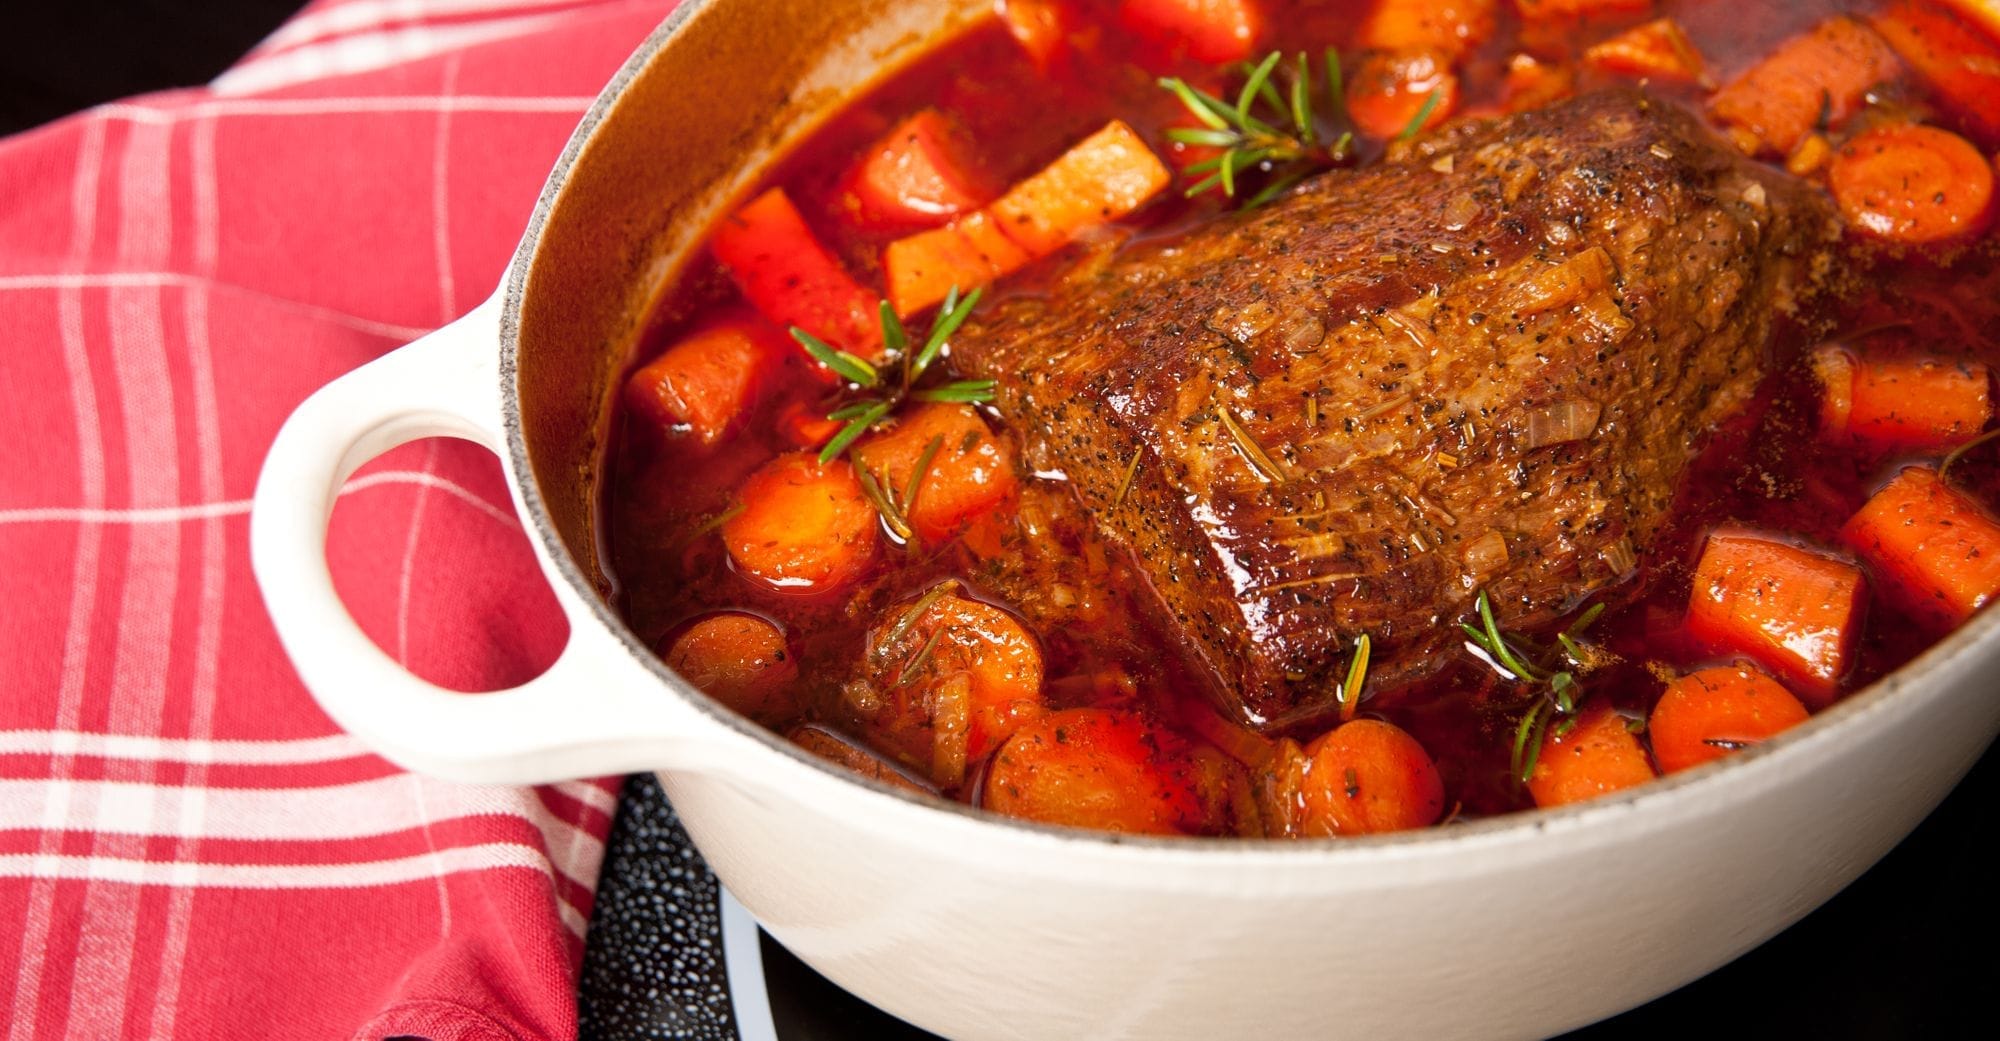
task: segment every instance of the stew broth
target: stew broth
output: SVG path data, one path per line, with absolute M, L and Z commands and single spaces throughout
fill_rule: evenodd
M 1331 729 L 1333 720 L 1293 734 L 1261 734 L 1219 712 L 1205 671 L 1161 626 L 1147 581 L 1093 526 L 1060 472 L 1028 472 L 1015 448 L 1014 492 L 944 537 L 899 537 L 886 525 L 863 571 L 824 593 L 774 586 L 743 573 L 720 534 L 741 512 L 746 481 L 803 442 L 794 433 L 852 398 L 746 301 L 723 263 L 705 254 L 694 260 L 651 322 L 638 358 L 642 364 L 716 323 L 761 323 L 767 331 L 755 390 L 714 441 L 628 406 L 617 417 L 603 518 L 618 606 L 636 633 L 666 655 L 692 622 L 726 611 L 761 618 L 783 634 L 759 695 L 733 704 L 812 749 L 888 779 L 973 803 L 997 799 L 981 766 L 1008 737 L 1065 708 L 1111 708 L 1143 723 L 1148 750 L 1194 801 L 1162 817 L 1076 819 L 1106 827 L 1271 836 L 1375 829 L 1300 822 L 1299 747 Z M 1770 376 L 1749 408 L 1711 436 L 1683 485 L 1671 531 L 1639 556 L 1631 578 L 1646 594 L 1578 631 L 1595 650 L 1574 671 L 1582 706 L 1610 705 L 1644 747 L 1643 725 L 1669 680 L 1702 667 L 1754 657 L 1692 637 L 1685 621 L 1708 534 L 1744 528 L 1860 569 L 1868 580 L 1851 659 L 1833 694 L 1844 697 L 1909 661 L 1946 628 L 1911 613 L 1906 596 L 1842 535 L 1842 527 L 1907 463 L 1935 466 L 1950 446 L 1861 446 L 1825 434 L 1826 373 L 1813 349 L 1830 341 L 1870 359 L 1912 357 L 1954 366 L 2000 364 L 2000 250 L 1984 235 L 1937 247 L 1883 243 L 1853 232 L 1848 246 L 1867 275 L 1809 328 L 1780 324 Z M 1158 82 L 1170 75 L 1232 91 L 1244 74 L 1127 30 L 1114 3 L 1037 4 L 1071 25 L 1056 59 L 1039 64 L 998 18 L 900 72 L 845 110 L 771 172 L 827 251 L 864 287 L 884 286 L 883 248 L 927 225 L 870 218 L 855 202 L 855 164 L 905 117 L 930 107 L 953 121 L 979 195 L 991 198 L 1115 118 L 1130 126 L 1171 167 L 1185 152 L 1165 131 L 1191 125 L 1188 108 Z M 1454 63 L 1459 83 L 1453 118 L 1504 107 L 1517 54 L 1574 74 L 1576 91 L 1634 79 L 1579 63 L 1585 48 L 1661 18 L 1674 19 L 1703 60 L 1705 73 L 1687 82 L 1650 81 L 1648 90 L 1703 111 L 1711 95 L 1790 40 L 1839 12 L 1876 15 L 1883 4 L 1827 1 L 1764 5 L 1670 2 L 1578 3 L 1601 11 L 1585 18 L 1523 18 L 1540 4 L 1494 4 L 1494 29 Z M 1359 716 L 1392 722 L 1427 751 L 1442 783 L 1442 809 L 1420 824 L 1534 807 L 1536 791 L 1519 777 L 1524 716 L 1544 695 L 1470 648 L 1422 683 L 1399 690 L 1361 687 Z M 885 655 L 946 654 L 893 630 L 928 595 L 990 605 L 1024 627 L 1039 657 L 1039 705 L 974 735 L 960 762 L 944 765 L 931 746 L 940 725 L 936 694 L 899 691 Z M 1316 55 L 1331 47 L 1358 68 L 1357 30 L 1377 4 L 1360 0 L 1264 0 L 1251 62 L 1269 50 Z M 1878 121 L 1922 121 L 1971 137 L 1989 158 L 1993 139 L 1932 83 L 1908 70 L 1870 92 L 1864 110 L 1825 130 L 1831 148 Z M 1117 224 L 1144 238 L 1176 235 L 1238 204 L 1215 190 L 1183 197 L 1194 178 L 1177 172 L 1173 185 Z M 1949 484 L 1971 503 L 2000 502 L 2000 453 L 1972 451 L 1952 465 Z M 1040 293 L 1055 265 L 1042 262 L 987 287 L 985 296 Z M 1361 133 L 1342 165 L 1375 164 L 1397 143 Z M 1011 439 L 1006 416 L 982 410 L 995 439 Z M 1052 731 L 1057 741 L 1081 740 L 1074 725 Z M 911 335 L 920 342 L 925 318 L 910 314 Z M 1518 636 L 1550 647 L 1553 632 Z M 2000 55 L 2000 43 L 1959 22 Z

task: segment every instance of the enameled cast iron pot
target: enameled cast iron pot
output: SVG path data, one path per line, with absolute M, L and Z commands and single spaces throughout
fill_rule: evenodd
M 463 320 L 329 384 L 301 406 L 278 435 L 255 492 L 252 560 L 280 636 L 306 683 L 332 717 L 400 765 L 464 781 L 526 783 L 654 769 L 713 870 L 784 945 L 845 988 L 918 1025 L 955 1038 L 1508 1038 L 1552 1034 L 1639 1004 L 1726 963 L 1823 902 L 1903 838 L 1974 761 L 2000 727 L 2000 614 L 1986 612 L 1892 677 L 1763 746 L 1634 792 L 1576 807 L 1373 839 L 1272 842 L 1119 838 L 1017 823 L 860 781 L 729 712 L 664 667 L 605 604 L 593 515 L 610 402 L 650 307 L 706 226 L 782 151 L 864 86 L 990 14 L 990 0 L 687 0 L 636 52 L 590 110 L 552 173 L 501 289 Z M 569 643 L 548 673 L 512 691 L 470 697 L 411 677 L 358 630 L 334 592 L 325 560 L 325 530 L 338 487 L 359 464 L 400 443 L 437 434 L 470 438 L 500 454 L 519 510 L 570 624 Z

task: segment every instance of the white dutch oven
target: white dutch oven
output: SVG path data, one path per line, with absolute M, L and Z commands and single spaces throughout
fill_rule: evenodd
M 637 52 L 592 107 L 555 168 L 501 290 L 461 321 L 331 383 L 302 405 L 278 435 L 257 488 L 252 520 L 253 562 L 280 636 L 307 684 L 334 719 L 401 765 L 453 779 L 514 784 L 655 769 L 698 846 L 721 879 L 786 946 L 839 984 L 917 1025 L 957 1038 L 1359 1038 L 1527 1037 L 1560 1032 L 1644 1002 L 1730 961 L 1827 899 L 1903 838 L 1978 757 L 2000 726 L 2000 615 L 1989 611 L 1893 677 L 1775 740 L 1726 761 L 1593 804 L 1396 836 L 1296 843 L 1115 838 L 1014 823 L 860 781 L 731 714 L 666 669 L 605 606 L 592 515 L 609 399 L 652 304 L 710 218 L 852 92 L 987 15 L 989 0 L 688 0 Z M 411 677 L 361 633 L 337 598 L 325 562 L 325 530 L 338 487 L 357 466 L 395 445 L 436 434 L 470 438 L 497 451 L 571 629 L 569 644 L 549 672 L 514 690 L 472 697 Z

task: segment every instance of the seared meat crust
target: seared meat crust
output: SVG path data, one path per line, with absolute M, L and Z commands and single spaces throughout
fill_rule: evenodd
M 1534 630 L 1592 597 L 1615 601 L 1635 595 L 1634 562 L 1661 530 L 1680 478 L 1705 432 L 1746 403 L 1763 371 L 1775 313 L 1794 307 L 1825 263 L 1839 227 L 1818 192 L 1735 154 L 1672 104 L 1621 90 L 1498 121 L 1470 124 L 1418 143 L 1396 162 L 1324 175 L 1272 204 L 1175 238 L 1085 252 L 1043 294 L 1015 296 L 987 309 L 953 339 L 955 367 L 1000 381 L 999 406 L 1037 469 L 1064 471 L 1100 529 L 1132 552 L 1175 630 L 1214 674 L 1221 699 L 1251 726 L 1282 727 L 1326 712 L 1355 637 L 1369 633 L 1376 649 L 1371 690 L 1421 677 L 1461 640 L 1452 624 L 1487 589 L 1508 627 Z

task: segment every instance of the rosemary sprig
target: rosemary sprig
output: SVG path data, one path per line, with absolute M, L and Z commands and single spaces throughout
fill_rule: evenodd
M 1604 604 L 1593 605 L 1557 636 L 1562 658 L 1557 664 L 1545 661 L 1549 654 L 1521 637 L 1505 633 L 1497 624 L 1487 592 L 1480 590 L 1474 602 L 1479 624 L 1458 623 L 1468 638 L 1468 648 L 1476 650 L 1511 679 L 1533 691 L 1534 699 L 1516 727 L 1510 754 L 1510 774 L 1523 785 L 1532 777 L 1547 728 L 1554 722 L 1559 737 L 1573 727 L 1582 692 L 1576 674 L 1589 668 L 1597 658 L 1580 640 L 1581 635 L 1603 612 Z
M 961 298 L 955 285 L 949 292 L 921 346 L 912 352 L 908 332 L 887 301 L 879 304 L 879 319 L 886 362 L 880 366 L 833 346 L 803 328 L 792 326 L 790 333 L 809 355 L 856 387 L 862 393 L 828 414 L 827 419 L 845 424 L 822 449 L 818 459 L 823 465 L 840 456 L 851 444 L 898 409 L 905 401 L 979 403 L 992 401 L 997 386 L 993 380 L 958 380 L 927 388 L 915 387 L 941 354 L 948 341 L 975 308 L 983 291 L 978 288 Z M 894 530 L 899 519 L 884 512 Z M 885 372 L 899 374 L 892 380 L 885 380 Z M 894 505 L 888 495 L 881 495 L 882 502 Z
M 1272 51 L 1256 64 L 1244 63 L 1238 69 L 1244 78 L 1233 105 L 1176 77 L 1161 78 L 1159 85 L 1173 94 L 1202 126 L 1168 129 L 1168 139 L 1185 145 L 1221 149 L 1220 155 L 1188 166 L 1184 173 L 1199 178 L 1184 191 L 1189 198 L 1218 188 L 1227 197 L 1236 198 L 1239 178 L 1252 173 L 1270 176 L 1270 180 L 1244 203 L 1245 209 L 1263 203 L 1313 173 L 1349 159 L 1353 140 L 1352 130 L 1344 129 L 1337 135 L 1323 133 L 1311 101 L 1314 94 L 1308 54 L 1299 51 L 1281 89 L 1278 80 L 1284 52 Z M 1347 123 L 1337 51 L 1325 51 L 1329 123 L 1344 128 Z

